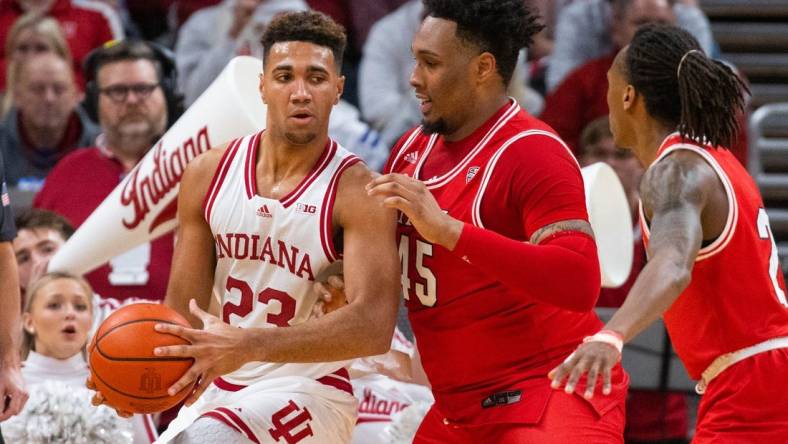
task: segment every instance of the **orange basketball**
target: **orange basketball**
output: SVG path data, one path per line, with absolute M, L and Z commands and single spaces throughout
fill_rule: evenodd
M 153 352 L 155 347 L 162 346 L 189 344 L 186 340 L 174 335 L 161 333 L 154 330 L 156 323 L 167 323 L 189 326 L 187 320 L 167 306 L 147 303 L 134 303 L 116 310 L 98 328 L 89 347 L 89 360 L 92 379 L 108 404 L 118 409 L 136 413 L 149 413 L 160 412 L 177 404 L 189 393 L 192 387 L 185 388 L 174 396 L 167 395 L 167 389 L 181 377 L 192 364 L 193 358 L 156 357 Z

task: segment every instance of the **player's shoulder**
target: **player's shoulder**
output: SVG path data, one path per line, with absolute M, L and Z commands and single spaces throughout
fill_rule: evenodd
M 570 148 L 550 126 L 544 122 L 523 111 L 514 117 L 499 133 L 497 139 L 498 149 L 506 152 L 501 154 L 515 161 L 533 161 L 539 159 L 559 158 L 577 163 Z

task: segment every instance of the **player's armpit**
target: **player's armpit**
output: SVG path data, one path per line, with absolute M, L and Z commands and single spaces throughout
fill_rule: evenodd
M 188 301 L 194 298 L 202 309 L 208 310 L 210 300 L 215 264 L 214 240 L 204 214 L 203 203 L 218 165 L 225 150 L 224 148 L 216 148 L 200 155 L 187 166 L 182 177 L 178 199 L 178 229 L 172 265 L 165 303 L 188 319 L 193 326 L 200 327 L 202 323 L 189 312 Z

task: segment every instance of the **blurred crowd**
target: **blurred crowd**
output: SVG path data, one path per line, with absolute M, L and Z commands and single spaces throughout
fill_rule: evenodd
M 267 24 L 278 12 L 311 8 L 326 13 L 346 28 L 349 43 L 342 69 L 347 80 L 344 97 L 331 116 L 330 136 L 364 159 L 372 169 L 380 169 L 401 133 L 420 122 L 419 106 L 409 81 L 414 62 L 409 45 L 423 17 L 421 0 L 0 0 L 0 154 L 4 160 L 6 180 L 12 191 L 33 196 L 31 207 L 16 214 L 17 235 L 13 242 L 23 294 L 25 347 L 23 374 L 29 385 L 41 383 L 55 375 L 69 384 L 80 385 L 88 371 L 83 351 L 92 330 L 112 309 L 140 299 L 159 301 L 164 297 L 173 249 L 173 237 L 168 235 L 124 253 L 84 277 L 44 274 L 48 260 L 150 150 L 153 144 L 206 89 L 235 55 L 262 56 L 261 35 Z M 583 164 L 606 161 L 618 173 L 634 211 L 642 168 L 630 153 L 615 146 L 607 124 L 606 75 L 618 50 L 627 45 L 640 25 L 655 22 L 677 24 L 695 36 L 709 55 L 720 56 L 707 19 L 694 0 L 523 0 L 538 10 L 547 25 L 530 48 L 522 49 L 508 92 L 525 109 L 554 127 Z M 395 337 L 392 355 L 358 365 L 357 393 L 362 409 L 358 428 L 386 422 L 410 404 L 430 401 L 417 376 L 418 360 L 406 336 Z M 687 442 L 688 416 L 684 395 L 633 391 L 628 421 L 627 442 Z M 133 418 L 127 434 L 136 442 L 149 442 L 168 420 L 165 416 Z M 601 305 L 618 306 L 632 281 L 600 297 Z M 635 275 L 645 260 L 635 219 Z M 746 131 L 732 149 L 742 163 L 746 162 Z M 416 385 L 406 391 L 392 382 Z M 372 442 L 368 430 L 358 442 Z

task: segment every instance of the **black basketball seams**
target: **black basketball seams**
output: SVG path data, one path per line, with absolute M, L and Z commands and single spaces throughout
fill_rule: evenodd
M 94 349 L 103 357 L 111 361 L 137 361 L 142 362 L 151 361 L 155 362 L 178 361 L 192 361 L 194 358 L 174 357 L 114 357 L 107 354 L 101 350 L 101 341 L 108 335 L 117 329 L 132 324 L 144 322 L 148 322 L 165 323 L 175 325 L 181 325 L 171 321 L 154 318 L 144 318 L 125 322 L 113 327 L 96 339 Z M 169 333 L 161 333 L 165 335 Z

